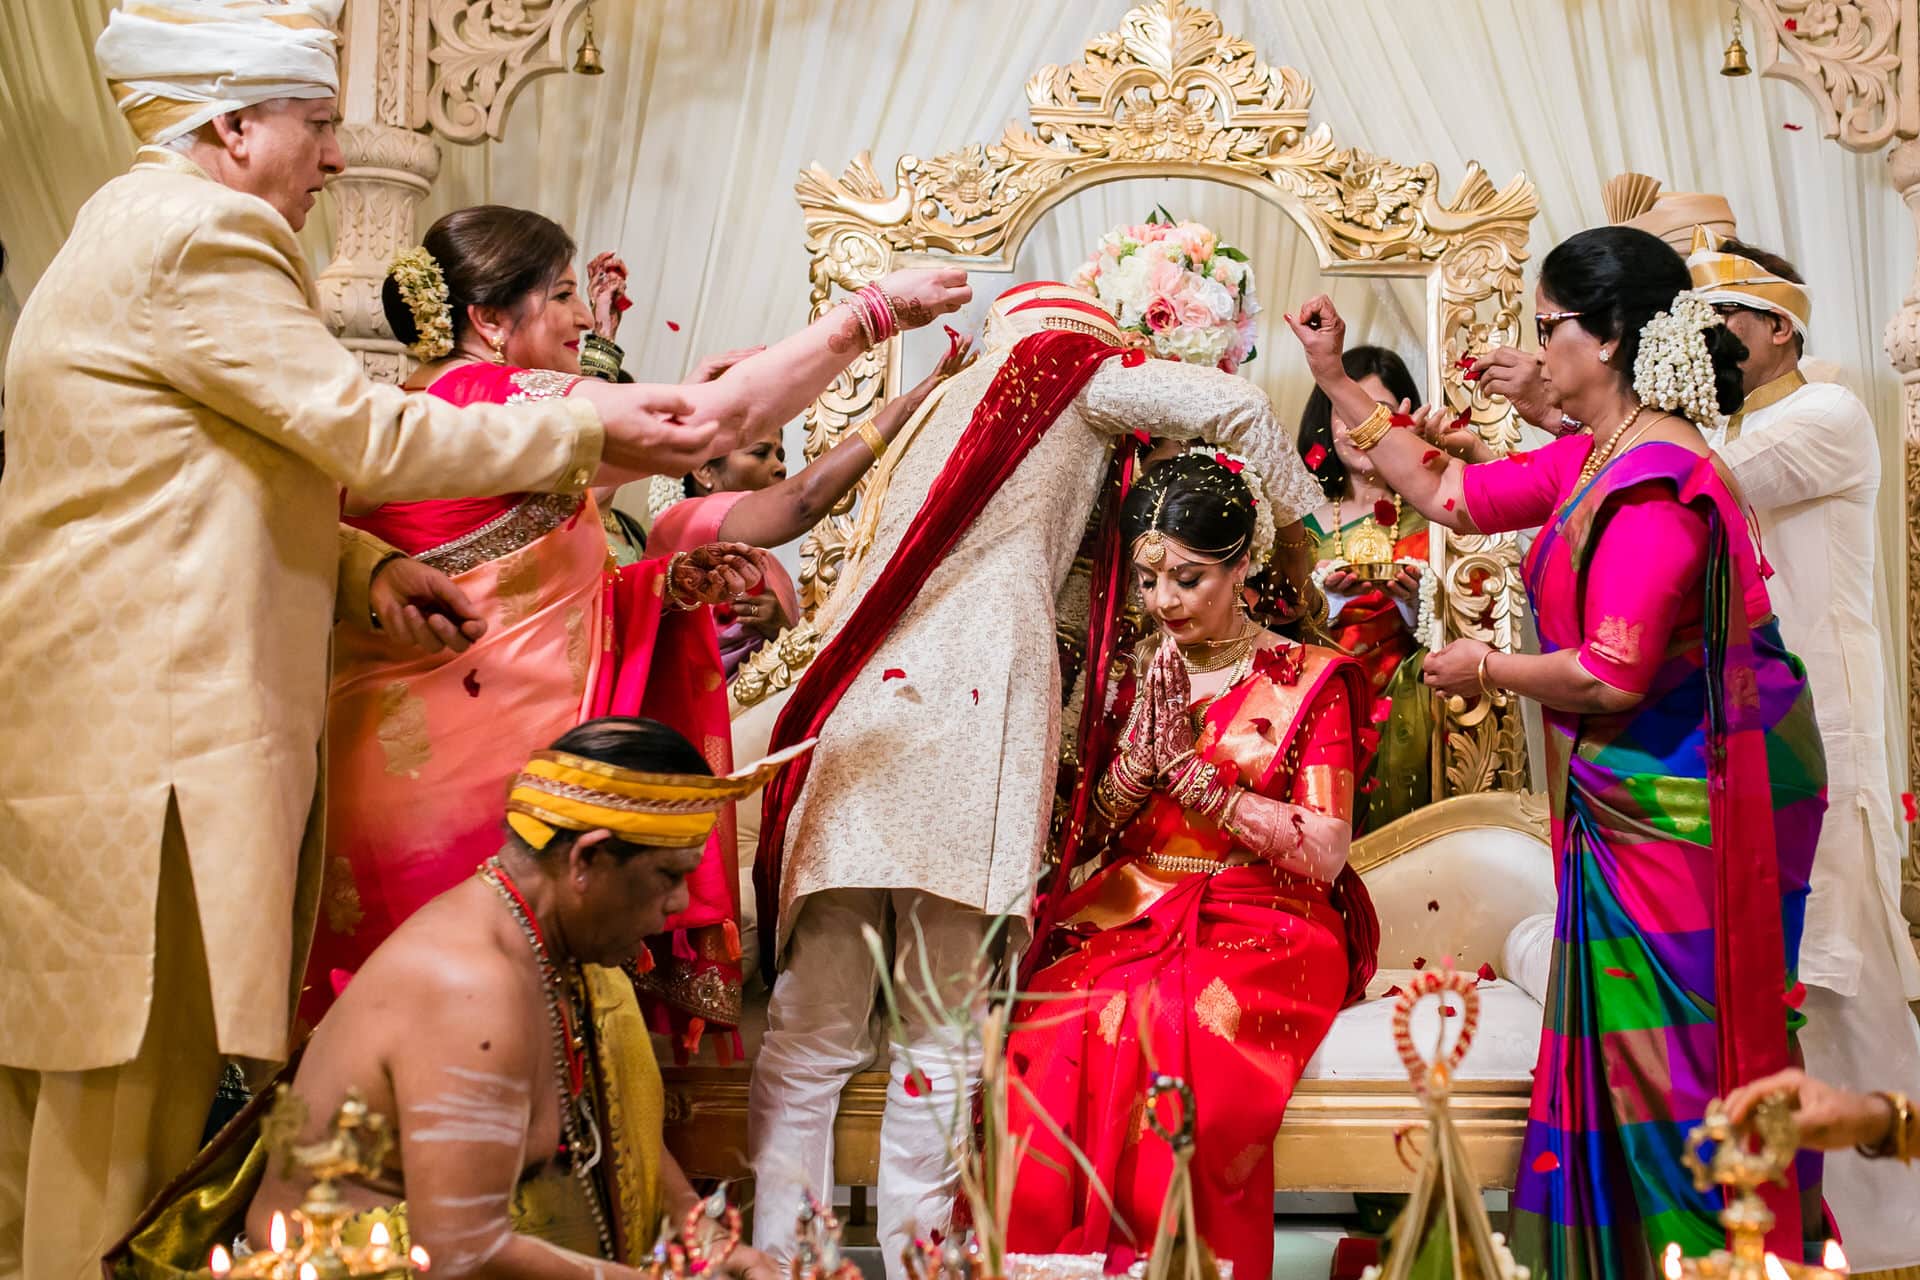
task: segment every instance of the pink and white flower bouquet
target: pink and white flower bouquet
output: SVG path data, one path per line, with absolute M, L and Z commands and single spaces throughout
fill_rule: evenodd
M 1102 237 L 1094 254 L 1076 272 L 1071 283 L 1095 295 L 1124 328 L 1143 334 L 1152 354 L 1234 372 L 1256 357 L 1256 317 L 1262 309 L 1256 295 L 1254 276 L 1244 252 L 1221 242 L 1214 231 L 1195 221 L 1176 222 L 1158 209 L 1146 223 L 1114 229 Z

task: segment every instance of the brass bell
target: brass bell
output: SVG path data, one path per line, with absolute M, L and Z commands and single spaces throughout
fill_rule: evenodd
M 599 50 L 593 38 L 593 23 L 591 6 L 587 10 L 583 38 L 571 68 L 572 72 L 577 74 L 595 76 L 603 74 L 604 70 Z
M 1741 16 L 1736 10 L 1731 40 L 1724 53 L 1720 75 L 1727 77 L 1741 77 L 1751 74 L 1751 67 L 1748 56 L 1741 39 Z

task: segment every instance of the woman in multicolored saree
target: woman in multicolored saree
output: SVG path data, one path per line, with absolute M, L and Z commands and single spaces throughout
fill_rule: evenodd
M 1020 1252 L 1107 1252 L 1151 1243 L 1171 1172 L 1170 1150 L 1147 1129 L 1146 1094 L 1156 1072 L 1181 1076 L 1196 1095 L 1197 1143 L 1191 1167 L 1200 1234 L 1241 1276 L 1264 1277 L 1271 1270 L 1273 1143 L 1298 1076 L 1341 1007 L 1359 996 L 1373 970 L 1379 930 L 1364 888 L 1346 863 L 1367 687 L 1359 665 L 1330 651 L 1288 643 L 1245 617 L 1238 604 L 1254 549 L 1254 513 L 1247 485 L 1207 455 L 1185 454 L 1154 467 L 1127 495 L 1120 519 L 1146 608 L 1161 624 L 1163 641 L 1122 689 L 1115 714 L 1127 721 L 1114 757 L 1094 783 L 1095 844 L 1110 841 L 1108 864 L 1042 916 L 1058 923 L 1035 944 L 1038 970 L 1026 980 L 1008 1047 L 1014 1078 L 1008 1132 L 1033 1144 L 1018 1175 L 1009 1245 Z M 1091 1179 L 1059 1135 L 1079 1150 L 1094 1175 Z M 1169 1100 L 1161 1120 L 1178 1123 Z
M 1722 1245 L 1718 1194 L 1699 1194 L 1679 1161 L 1685 1137 L 1712 1099 L 1793 1062 L 1797 999 L 1793 973 L 1824 792 L 1824 764 L 1801 663 L 1782 647 L 1744 505 L 1695 425 L 1738 404 L 1740 344 L 1690 290 L 1687 268 L 1666 244 L 1638 230 L 1609 226 L 1572 236 L 1543 261 L 1536 315 L 1547 376 L 1563 410 L 1596 430 L 1496 462 L 1464 466 L 1397 425 L 1340 367 L 1343 326 L 1330 301 L 1318 297 L 1289 319 L 1315 375 L 1388 482 L 1432 521 L 1472 534 L 1543 526 L 1525 565 L 1543 652 L 1514 655 L 1461 639 L 1428 657 L 1427 682 L 1443 694 L 1480 697 L 1502 687 L 1537 701 L 1545 713 L 1559 893 L 1552 978 L 1515 1203 L 1515 1257 L 1555 1280 L 1652 1276 L 1670 1244 L 1694 1256 Z M 1803 1153 L 1788 1186 L 1766 1192 L 1777 1219 L 1768 1248 L 1791 1259 L 1815 1256 L 1823 1228 L 1818 1157 Z
M 730 768 L 730 722 L 709 605 L 738 595 L 768 571 L 764 551 L 717 543 L 616 568 L 593 498 L 523 495 L 364 506 L 347 494 L 344 519 L 449 575 L 491 625 L 467 651 L 423 656 L 378 633 L 344 625 L 337 632 L 328 731 L 327 875 L 300 1016 L 311 1027 L 352 972 L 413 911 L 465 878 L 496 849 L 507 784 L 527 752 L 587 718 L 637 714 L 661 721 L 695 742 L 717 774 Z M 554 222 L 530 211 L 483 205 L 446 215 L 387 280 L 382 300 L 393 329 L 426 360 L 407 385 L 457 403 L 518 401 L 567 395 L 580 382 L 579 339 L 592 317 L 578 295 L 571 238 Z M 734 839 L 728 814 L 689 886 L 691 903 L 637 967 L 651 1022 L 689 1050 L 707 1029 L 737 1026 L 740 992 Z M 841 308 L 756 358 L 756 377 L 788 381 L 787 398 L 810 398 L 863 347 Z M 933 272 L 885 281 L 929 319 L 941 300 L 920 297 Z M 831 371 L 794 376 L 800 346 L 834 352 Z

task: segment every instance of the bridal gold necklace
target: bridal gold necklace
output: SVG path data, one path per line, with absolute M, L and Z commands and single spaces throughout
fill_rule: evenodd
M 1182 660 L 1189 675 L 1209 673 L 1233 666 L 1250 655 L 1262 631 L 1260 627 L 1243 617 L 1244 629 L 1240 634 L 1225 639 L 1198 642 L 1191 646 L 1180 646 Z

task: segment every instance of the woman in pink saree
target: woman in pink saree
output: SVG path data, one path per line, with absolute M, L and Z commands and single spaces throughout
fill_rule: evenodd
M 489 625 L 469 649 L 423 656 L 382 634 L 339 628 L 328 727 L 328 840 L 323 899 L 301 1007 L 302 1021 L 312 1025 L 359 964 L 408 914 L 466 877 L 499 846 L 507 784 L 529 752 L 584 719 L 608 715 L 646 716 L 671 726 L 697 745 L 717 774 L 732 767 L 725 692 L 709 605 L 738 595 L 765 572 L 763 553 L 739 545 L 692 548 L 616 567 L 592 496 L 522 495 L 364 506 L 348 494 L 343 519 L 449 575 Z M 487 206 L 448 214 L 427 233 L 425 252 L 446 283 L 441 319 L 452 335 L 407 385 L 457 403 L 512 402 L 568 395 L 580 381 L 577 342 L 591 318 L 577 295 L 571 238 L 552 221 L 526 211 Z M 740 976 L 732 819 L 726 816 L 689 884 L 691 904 L 635 963 L 637 984 L 654 1026 L 690 1052 L 708 1028 L 731 1030 L 738 1022 Z M 811 397 L 857 352 L 832 312 L 805 333 L 762 354 L 761 376 L 784 371 L 788 398 Z M 434 323 L 390 275 L 383 298 L 394 331 L 417 345 Z M 815 348 L 835 351 L 832 368 L 804 363 Z M 907 285 L 933 285 L 918 272 Z
M 1033 1144 L 1018 1173 L 1009 1245 L 1022 1253 L 1112 1253 L 1151 1244 L 1172 1169 L 1172 1153 L 1148 1128 L 1148 1091 L 1157 1073 L 1181 1077 L 1194 1091 L 1197 1132 L 1191 1168 L 1199 1234 L 1240 1276 L 1265 1277 L 1272 1267 L 1273 1144 L 1298 1077 L 1341 1008 L 1360 996 L 1374 969 L 1379 929 L 1363 884 L 1347 865 L 1355 775 L 1364 762 L 1367 679 L 1357 663 L 1330 650 L 1292 645 L 1253 623 L 1236 607 L 1247 569 L 1254 514 L 1246 485 L 1212 458 L 1189 453 L 1154 467 L 1127 497 L 1121 519 L 1146 607 L 1164 629 L 1156 655 L 1122 687 L 1114 714 L 1127 720 L 1115 757 L 1097 776 L 1091 844 L 1110 843 L 1107 865 L 1040 915 L 1054 924 L 1037 943 L 1010 1037 L 1009 1134 Z M 1160 1104 L 1162 1122 L 1176 1127 L 1171 1101 Z

